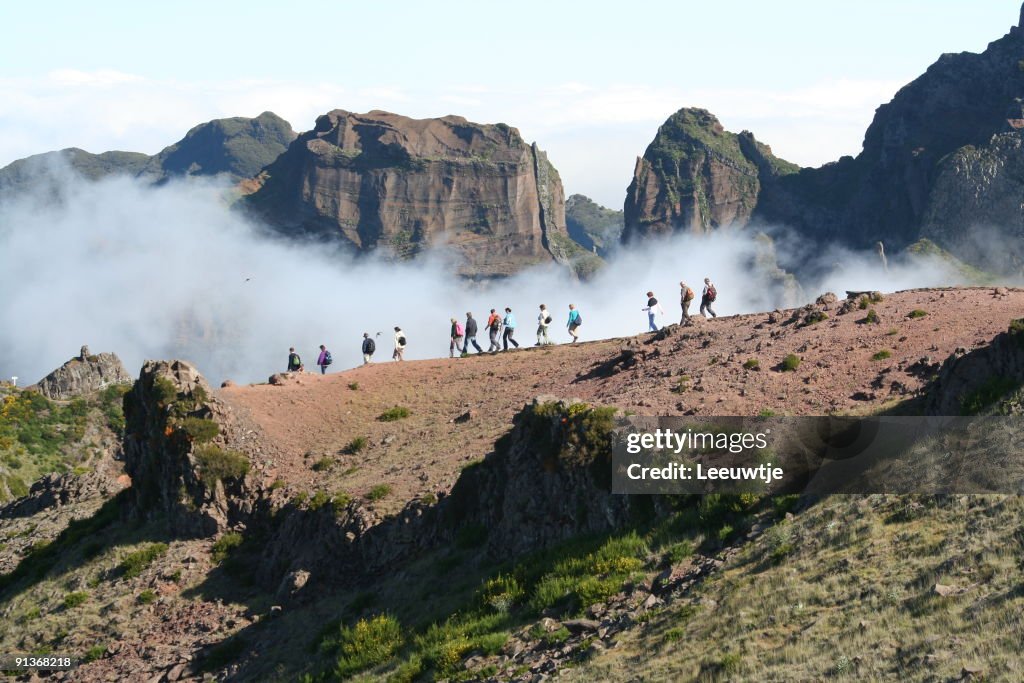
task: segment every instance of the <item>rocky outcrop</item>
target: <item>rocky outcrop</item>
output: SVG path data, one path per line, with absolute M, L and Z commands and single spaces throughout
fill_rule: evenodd
M 925 236 L 975 266 L 1004 265 L 1003 270 L 1020 270 L 1022 250 L 1020 237 L 1024 234 L 1024 213 L 1021 209 L 1024 194 L 1019 174 L 1022 126 L 1021 99 L 1024 95 L 1024 31 L 1014 26 L 1006 36 L 993 42 L 981 53 L 944 54 L 921 76 L 900 90 L 890 102 L 879 107 L 866 133 L 862 153 L 819 168 L 781 177 L 763 192 L 754 217 L 767 222 L 786 224 L 821 242 L 837 242 L 866 250 L 880 240 L 892 249 L 900 249 Z M 1001 236 L 1010 249 L 1008 256 L 980 245 Z
M 126 425 L 123 447 L 125 468 L 133 483 L 129 494 L 134 514 L 144 518 L 165 517 L 169 532 L 179 537 L 205 537 L 220 533 L 251 511 L 244 471 L 237 470 L 225 476 L 224 458 L 246 458 L 228 449 L 226 436 L 220 426 L 227 421 L 226 408 L 211 395 L 209 384 L 192 365 L 183 361 L 149 361 L 143 367 L 139 377 L 124 401 Z M 216 436 L 200 435 L 185 422 L 191 420 L 211 420 L 218 425 Z M 204 473 L 201 452 L 210 457 L 213 464 Z
M 580 250 L 566 233 L 563 189 L 559 175 L 540 149 L 523 141 L 518 131 L 504 124 L 480 125 L 456 116 L 417 120 L 377 110 L 362 115 L 336 109 L 318 118 L 314 129 L 300 135 L 285 154 L 267 168 L 258 191 L 247 198 L 246 205 L 286 235 L 309 235 L 324 239 L 338 239 L 360 253 L 379 251 L 401 258 L 412 258 L 429 247 L 445 245 L 460 255 L 462 274 L 502 277 L 530 265 L 553 261 L 570 262 Z
M 38 382 L 36 389 L 50 400 L 66 400 L 79 396 L 90 394 L 113 384 L 124 384 L 131 383 L 132 379 L 117 356 L 111 353 L 90 354 L 88 347 L 82 346 L 79 356 L 73 358 Z
M 958 349 L 941 364 L 924 397 L 922 409 L 923 414 L 950 416 L 986 411 L 1003 398 L 1003 404 L 996 407 L 996 412 L 1024 413 L 1020 393 L 1024 383 L 1024 318 L 1014 321 L 1006 332 L 999 334 L 989 343 L 975 350 Z M 922 359 L 918 364 L 930 372 L 930 359 Z M 1002 296 L 1004 291 L 996 287 L 992 296 Z
M 714 115 L 703 109 L 684 108 L 672 115 L 660 128 L 642 158 L 638 158 L 624 207 L 623 241 L 628 242 L 642 237 L 680 232 L 703 233 L 728 225 L 743 226 L 749 221 L 757 205 L 763 184 L 778 176 L 794 173 L 798 167 L 774 156 L 769 147 L 759 142 L 748 132 L 737 134 L 726 131 Z

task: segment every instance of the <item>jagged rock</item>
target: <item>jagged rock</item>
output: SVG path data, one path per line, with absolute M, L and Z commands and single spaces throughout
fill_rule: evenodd
M 64 400 L 91 393 L 111 385 L 131 383 L 132 379 L 117 356 L 112 353 L 91 354 L 87 346 L 83 346 L 80 355 L 68 361 L 38 382 L 36 387 L 41 394 L 53 400 Z
M 937 595 L 942 597 L 946 597 L 957 594 L 963 591 L 955 586 L 936 583 L 932 588 L 932 592 Z

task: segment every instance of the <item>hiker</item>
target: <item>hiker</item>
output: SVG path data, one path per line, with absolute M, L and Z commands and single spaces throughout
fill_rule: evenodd
M 364 332 L 361 349 L 363 355 L 364 365 L 369 364 L 375 351 L 375 342 L 373 338 L 371 338 L 368 332 Z
M 569 304 L 569 315 L 567 325 L 568 332 L 573 338 L 572 343 L 576 343 L 578 340 L 578 335 L 577 330 L 582 323 L 582 318 L 579 312 L 576 308 L 574 304 Z
M 546 345 L 552 343 L 548 335 L 548 327 L 553 319 L 545 304 L 539 306 L 540 311 L 538 317 L 537 340 L 537 346 Z
M 467 316 L 464 329 L 465 337 L 463 349 L 463 353 L 468 353 L 469 344 L 471 343 L 476 349 L 478 353 L 483 353 L 482 349 L 476 341 L 476 337 L 478 330 L 477 322 L 470 311 L 465 315 Z
M 518 343 L 513 337 L 515 331 L 516 323 L 515 318 L 510 307 L 505 307 L 505 316 L 502 322 L 504 328 L 503 337 L 504 350 L 507 351 L 509 342 L 513 344 L 515 348 L 520 347 Z
M 287 372 L 302 372 L 304 369 L 300 356 L 295 351 L 295 347 L 290 347 L 289 352 Z
M 706 277 L 704 280 L 704 286 L 702 294 L 702 301 L 700 307 L 700 313 L 706 318 L 709 312 L 714 319 L 718 315 L 712 310 L 711 305 L 717 299 L 717 292 L 715 286 L 711 283 L 710 279 Z
M 400 327 L 396 326 L 394 327 L 395 334 L 394 338 L 395 346 L 393 354 L 393 360 L 402 362 L 405 348 L 407 344 L 407 340 L 403 332 Z
M 464 334 L 463 326 L 454 317 L 450 319 L 451 325 L 450 357 L 454 359 L 456 350 L 462 351 L 461 345 Z
M 647 306 L 641 309 L 648 312 L 649 324 L 649 330 L 657 333 L 658 329 L 655 319 L 656 312 L 658 314 L 664 315 L 664 311 L 658 301 L 654 296 L 653 292 L 649 291 L 646 294 L 648 298 Z
M 490 309 L 490 315 L 487 322 L 487 327 L 489 331 L 490 346 L 487 352 L 494 353 L 501 349 L 498 341 L 498 337 L 502 324 L 502 318 L 496 313 L 495 309 Z
M 333 360 L 330 351 L 326 349 L 325 345 L 320 345 L 320 353 L 318 357 L 317 364 L 321 369 L 321 373 L 325 374 L 328 365 L 332 364 Z
M 689 308 L 691 303 L 695 296 L 694 291 L 690 288 L 682 281 L 680 281 L 680 303 L 682 311 L 682 315 L 680 323 L 682 325 L 686 325 L 690 324 Z

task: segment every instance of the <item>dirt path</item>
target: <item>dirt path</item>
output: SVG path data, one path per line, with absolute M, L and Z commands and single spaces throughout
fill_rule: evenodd
M 864 324 L 865 310 L 837 316 L 838 305 L 830 307 L 828 320 L 805 327 L 785 323 L 790 313 L 771 323 L 768 314 L 743 315 L 703 322 L 656 341 L 652 334 L 571 345 L 561 345 L 465 358 L 379 363 L 323 376 L 308 374 L 285 386 L 253 385 L 221 389 L 219 397 L 259 425 L 273 454 L 267 476 L 311 495 L 317 490 L 361 496 L 382 483 L 392 490 L 376 504 L 382 513 L 396 509 L 412 498 L 449 489 L 464 466 L 485 456 L 508 427 L 515 412 L 538 395 L 573 397 L 640 413 L 748 415 L 770 410 L 778 414 L 816 414 L 871 411 L 888 401 L 910 396 L 925 384 L 921 376 L 907 369 L 924 358 L 939 363 L 961 346 L 970 351 L 1006 329 L 1012 319 L 1024 317 L 1024 291 L 986 288 L 902 291 L 872 305 L 879 318 L 878 324 Z M 625 347 L 637 351 L 637 363 L 630 368 L 598 372 L 593 368 L 615 361 Z M 393 422 L 378 421 L 380 414 L 396 405 L 409 409 L 409 417 Z M 773 369 L 791 352 L 803 359 L 795 373 Z M 360 436 L 367 445 L 356 453 L 344 452 Z M 742 366 L 749 358 L 759 361 L 756 371 Z M 907 317 L 916 308 L 926 312 L 922 318 Z M 879 351 L 888 351 L 891 357 L 872 360 Z

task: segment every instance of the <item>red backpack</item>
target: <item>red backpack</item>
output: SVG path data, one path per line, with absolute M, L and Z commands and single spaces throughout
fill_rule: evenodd
M 717 292 L 715 286 L 709 283 L 708 288 L 707 296 L 709 302 L 714 302 L 717 297 Z

